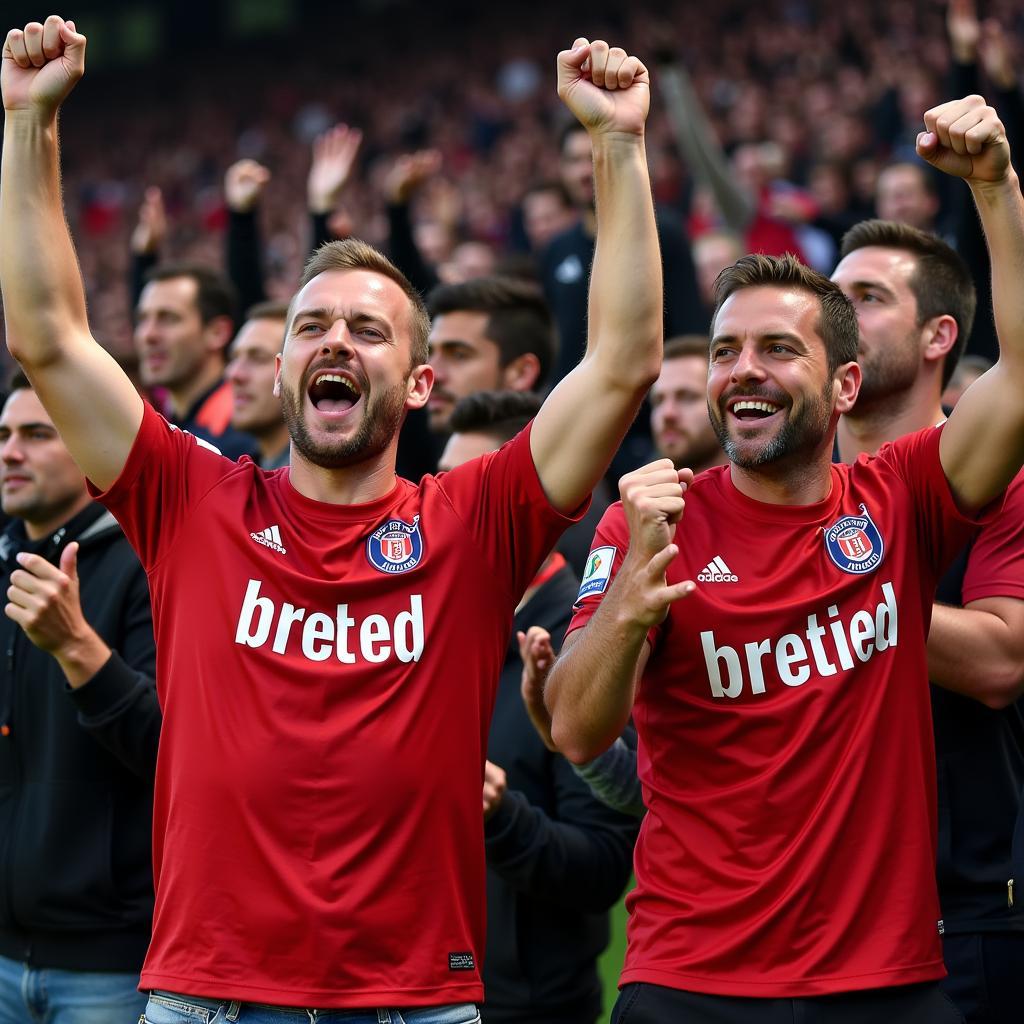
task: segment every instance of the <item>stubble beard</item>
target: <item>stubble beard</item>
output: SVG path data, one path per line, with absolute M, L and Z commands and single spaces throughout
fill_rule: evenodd
M 827 431 L 832 414 L 831 379 L 829 379 L 818 399 L 809 400 L 794 412 L 790 406 L 788 415 L 775 435 L 753 450 L 734 439 L 726 427 L 724 410 L 719 413 L 709 405 L 711 420 L 720 444 L 730 462 L 743 469 L 754 470 L 807 455 L 820 444 Z M 753 398 L 770 398 L 766 395 L 749 395 Z
M 353 436 L 333 442 L 322 442 L 313 438 L 303 417 L 301 395 L 288 388 L 281 388 L 281 407 L 291 441 L 297 451 L 306 461 L 325 469 L 344 469 L 372 459 L 385 450 L 398 432 L 405 414 L 406 386 L 399 383 L 368 399 L 361 423 Z

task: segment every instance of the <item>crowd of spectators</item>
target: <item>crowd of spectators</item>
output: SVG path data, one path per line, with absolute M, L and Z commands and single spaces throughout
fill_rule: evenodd
M 73 231 L 79 239 L 94 328 L 116 355 L 131 356 L 130 242 L 147 189 L 159 188 L 167 219 L 161 257 L 223 263 L 224 173 L 239 158 L 250 158 L 270 171 L 259 208 L 268 296 L 289 298 L 310 245 L 307 177 L 314 138 L 339 122 L 362 130 L 362 145 L 329 227 L 387 247 L 386 206 L 399 157 L 431 149 L 411 202 L 417 238 L 424 255 L 450 280 L 529 248 L 521 202 L 530 186 L 559 178 L 558 138 L 565 119 L 552 87 L 551 56 L 583 27 L 594 36 L 612 34 L 654 64 L 668 61 L 685 68 L 739 182 L 762 194 L 761 211 L 780 229 L 771 238 L 810 238 L 804 256 L 828 262 L 828 238 L 876 209 L 878 172 L 894 159 L 910 158 L 921 111 L 947 97 L 953 59 L 979 63 L 981 91 L 1015 89 L 1012 69 L 1024 34 L 1024 10 L 1013 0 L 991 0 L 979 9 L 924 0 L 869 0 L 854 6 L 781 0 L 698 5 L 678 0 L 649 13 L 639 6 L 570 3 L 531 10 L 529 19 L 506 4 L 453 6 L 443 14 L 410 3 L 356 16 L 347 8 L 321 18 L 301 36 L 97 77 L 63 132 L 65 185 Z M 656 98 L 647 134 L 656 201 L 695 239 L 698 264 L 705 249 L 713 260 L 723 219 L 707 189 L 698 186 L 680 153 L 665 103 Z M 942 192 L 936 225 L 948 225 L 949 202 Z M 890 202 L 914 203 L 911 183 Z M 952 36 L 946 21 L 967 10 Z M 809 226 L 818 228 L 822 238 L 791 232 Z

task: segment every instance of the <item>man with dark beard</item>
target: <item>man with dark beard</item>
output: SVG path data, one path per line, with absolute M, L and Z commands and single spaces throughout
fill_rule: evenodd
M 1019 473 L 1009 488 L 1002 508 L 958 556 L 939 584 L 928 640 L 932 711 L 936 749 L 939 835 L 937 873 L 943 927 L 943 952 L 948 975 L 942 986 L 972 1024 L 1013 1024 L 1021 1018 L 1017 976 L 1024 957 L 1024 903 L 1014 897 L 1011 846 L 1024 783 L 1024 633 L 1024 477 Z M 842 240 L 842 259 L 832 276 L 857 309 L 860 333 L 859 361 L 864 379 L 855 406 L 840 419 L 837 436 L 840 457 L 848 463 L 905 434 L 943 422 L 941 396 L 972 328 L 976 294 L 970 270 L 943 240 L 904 224 L 874 220 L 855 225 Z
M 7 34 L 1 84 L 6 112 L 0 204 L 0 272 L 9 344 L 100 498 L 119 516 L 151 579 L 163 720 L 154 802 L 155 916 L 141 987 L 151 990 L 148 1018 L 283 1022 L 349 1008 L 351 1023 L 466 1024 L 480 1021 L 485 872 L 480 797 L 489 717 L 516 605 L 565 525 L 580 514 L 660 367 L 662 289 L 644 138 L 650 86 L 644 65 L 620 49 L 580 38 L 557 58 L 559 95 L 591 134 L 600 213 L 588 352 L 523 432 L 496 452 L 416 485 L 395 476 L 397 428 L 406 410 L 424 407 L 431 391 L 426 312 L 417 291 L 382 255 L 357 240 L 327 245 L 313 255 L 291 306 L 276 378 L 292 437 L 291 466 L 265 473 L 246 460 L 233 464 L 158 417 L 90 334 L 81 279 L 61 206 L 56 111 L 84 71 L 85 40 L 72 23 L 54 16 Z
M 969 181 L 991 249 L 1001 360 L 965 394 L 947 422 L 909 434 L 852 465 L 831 463 L 837 419 L 854 407 L 860 382 L 857 312 L 838 286 L 790 259 L 746 256 L 718 278 L 707 399 L 731 464 L 694 477 L 665 460 L 626 476 L 594 542 L 595 569 L 582 584 L 574 620 L 546 686 L 554 741 L 573 762 L 587 761 L 609 746 L 632 712 L 640 739 L 638 762 L 647 811 L 638 841 L 628 949 L 616 1019 L 634 1024 L 684 1019 L 695 1024 L 811 1020 L 827 1024 L 939 1024 L 962 1019 L 937 986 L 943 974 L 940 913 L 935 882 L 935 784 L 925 646 L 937 578 L 1024 463 L 1024 301 L 1017 277 L 1024 258 L 1024 203 L 1001 121 L 974 95 L 926 112 L 917 152 L 941 170 Z
M 706 336 L 689 335 L 666 340 L 661 374 L 650 390 L 651 428 L 655 448 L 659 456 L 671 459 L 677 469 L 686 467 L 697 473 L 724 462 L 725 458 L 708 415 L 706 392 L 708 356 L 708 340 Z

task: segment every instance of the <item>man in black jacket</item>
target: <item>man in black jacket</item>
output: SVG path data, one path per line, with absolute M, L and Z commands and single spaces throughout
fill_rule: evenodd
M 0 670 L 0 1023 L 5 1024 L 106 1024 L 137 1019 L 146 1001 L 137 991 L 138 975 L 149 938 L 153 899 L 151 864 L 151 789 L 161 722 L 154 684 L 155 654 L 148 589 L 144 572 L 113 517 L 88 497 L 85 482 L 33 390 L 18 378 L 0 416 L 0 498 L 13 522 L 0 538 L 0 579 L 7 602 L 0 624 L 3 661 Z
M 579 581 L 560 554 L 554 552 L 543 565 L 518 606 L 498 689 L 489 739 L 483 794 L 487 864 L 488 925 L 484 972 L 486 1024 L 592 1024 L 601 1014 L 601 986 L 595 962 L 609 942 L 608 911 L 620 897 L 630 877 L 633 847 L 639 822 L 612 810 L 595 799 L 564 757 L 547 749 L 530 723 L 520 695 L 522 667 L 517 636 L 533 626 L 544 626 L 558 643 L 566 630 Z M 523 428 L 541 405 L 538 397 L 522 392 L 479 392 L 461 400 L 451 414 L 452 435 L 440 461 L 443 470 L 498 448 Z

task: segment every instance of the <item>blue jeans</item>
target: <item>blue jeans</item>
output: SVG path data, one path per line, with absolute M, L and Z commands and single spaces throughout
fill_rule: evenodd
M 135 1024 L 147 998 L 138 989 L 138 973 L 104 972 L 82 972 L 54 969 L 37 969 L 0 956 L 0 1024 L 123 1024 Z
M 241 1024 L 480 1024 L 480 1015 L 473 1003 L 433 1007 L 361 1009 L 355 1010 L 289 1008 L 194 997 L 159 991 L 153 991 L 139 1024 L 232 1024 L 237 1021 Z

